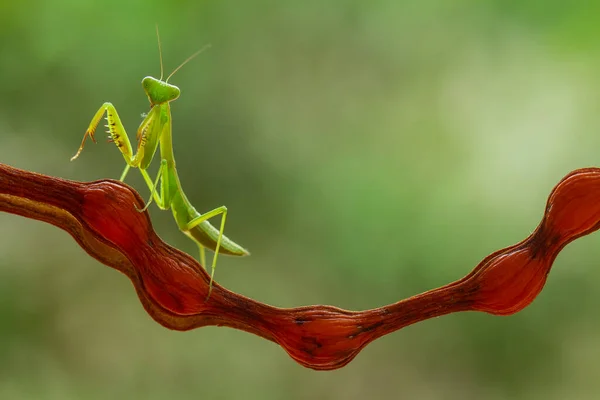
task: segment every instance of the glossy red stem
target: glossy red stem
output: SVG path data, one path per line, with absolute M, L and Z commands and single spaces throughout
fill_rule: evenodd
M 142 208 L 143 200 L 132 188 L 118 181 L 107 180 L 85 183 L 65 180 L 21 170 L 0 163 L 0 210 L 51 223 L 69 232 L 88 253 L 101 262 L 122 272 L 130 278 L 145 309 L 158 322 L 169 329 L 186 330 L 208 325 L 228 326 L 255 334 L 279 344 L 299 363 L 312 369 L 327 370 L 340 368 L 352 360 L 362 348 L 375 339 L 422 320 L 455 312 L 471 310 L 482 311 L 497 315 L 508 315 L 519 311 L 531 303 L 542 289 L 553 262 L 560 250 L 571 241 L 598 229 L 600 225 L 600 168 L 589 168 L 573 171 L 560 181 L 550 195 L 542 221 L 536 230 L 522 242 L 489 255 L 467 276 L 455 282 L 380 308 L 363 311 L 348 311 L 331 306 L 318 305 L 285 309 L 269 306 L 230 291 L 215 283 L 211 296 L 206 302 L 209 278 L 204 269 L 190 256 L 166 244 L 154 232 L 148 214 L 138 212 L 133 205 Z

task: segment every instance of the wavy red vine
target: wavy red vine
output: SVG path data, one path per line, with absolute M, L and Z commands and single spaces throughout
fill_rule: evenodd
M 83 249 L 99 261 L 122 272 L 130 278 L 145 309 L 157 322 L 170 329 L 187 330 L 208 325 L 226 326 L 246 331 L 278 343 L 295 360 L 306 367 L 321 370 L 332 370 L 346 365 L 371 341 L 414 323 L 434 317 L 460 311 L 481 311 L 497 315 L 506 315 L 518 312 L 530 304 L 541 291 L 554 260 L 562 248 L 577 238 L 597 230 L 600 226 L 600 168 L 576 169 L 560 181 L 550 194 L 542 221 L 534 232 L 522 242 L 494 252 L 479 263 L 472 272 L 460 280 L 380 308 L 363 311 L 349 311 L 331 306 L 318 305 L 284 309 L 270 306 L 230 291 L 215 283 L 211 296 L 207 302 L 209 276 L 195 259 L 163 242 L 153 230 L 148 214 L 137 212 L 134 206 L 143 207 L 143 200 L 132 188 L 118 181 L 106 180 L 85 183 L 61 179 L 18 169 L 0 163 L 0 210 L 47 222 L 69 232 Z

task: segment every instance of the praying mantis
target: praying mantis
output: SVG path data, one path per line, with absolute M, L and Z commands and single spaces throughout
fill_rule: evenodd
M 71 161 L 75 160 L 81 154 L 88 136 L 95 142 L 94 133 L 103 116 L 106 115 L 109 141 L 114 143 L 123 155 L 126 165 L 119 181 L 124 181 L 131 167 L 138 168 L 151 192 L 149 200 L 140 212 L 145 211 L 153 199 L 159 208 L 165 210 L 171 209 L 178 228 L 199 246 L 200 262 L 205 268 L 205 247 L 214 250 L 212 263 L 208 296 L 210 296 L 216 266 L 219 253 L 235 256 L 244 256 L 249 255 L 248 251 L 223 234 L 227 215 L 227 207 L 221 206 L 203 214 L 199 213 L 192 205 L 183 191 L 177 172 L 172 143 L 172 123 L 170 103 L 180 97 L 180 89 L 167 81 L 184 65 L 207 48 L 207 45 L 190 56 L 181 64 L 163 81 L 163 65 L 161 44 L 157 26 L 156 31 L 159 50 L 161 74 L 159 79 L 149 76 L 143 77 L 142 86 L 150 102 L 150 109 L 137 130 L 137 152 L 133 154 L 131 143 L 115 107 L 109 102 L 104 103 L 95 114 L 84 135 L 81 145 Z M 156 179 L 152 182 L 147 170 L 160 146 L 160 166 Z M 216 229 L 208 220 L 221 214 L 220 229 Z

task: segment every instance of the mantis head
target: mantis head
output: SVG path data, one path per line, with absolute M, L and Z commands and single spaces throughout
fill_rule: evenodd
M 142 81 L 142 86 L 152 105 L 165 103 L 172 101 L 176 99 L 180 96 L 180 89 L 176 86 L 168 83 L 159 79 L 150 76 L 146 76 Z

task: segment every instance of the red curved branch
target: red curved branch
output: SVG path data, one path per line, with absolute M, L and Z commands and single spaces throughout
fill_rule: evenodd
M 69 232 L 88 253 L 101 262 L 122 272 L 130 278 L 145 309 L 156 321 L 170 329 L 187 330 L 208 325 L 228 326 L 256 334 L 279 344 L 299 363 L 310 368 L 324 370 L 339 368 L 351 361 L 363 347 L 375 339 L 422 320 L 455 312 L 472 310 L 504 315 L 515 313 L 529 305 L 542 289 L 555 257 L 564 246 L 578 237 L 591 233 L 600 227 L 600 168 L 587 168 L 574 171 L 560 181 L 550 195 L 542 221 L 536 230 L 522 242 L 489 255 L 467 276 L 455 282 L 380 308 L 363 311 L 348 311 L 330 306 L 319 305 L 285 309 L 273 307 L 232 292 L 215 283 L 210 299 L 206 301 L 209 277 L 202 267 L 190 256 L 164 243 L 154 231 L 147 213 L 138 213 L 134 206 L 143 207 L 143 200 L 135 191 L 123 183 L 107 180 L 85 183 L 65 180 L 21 170 L 0 164 L 0 210 L 51 223 Z

